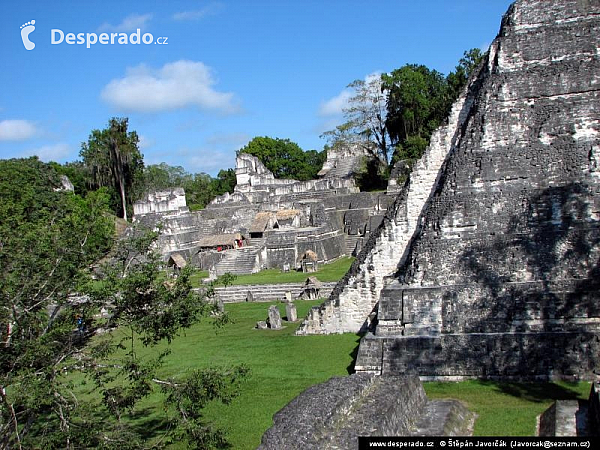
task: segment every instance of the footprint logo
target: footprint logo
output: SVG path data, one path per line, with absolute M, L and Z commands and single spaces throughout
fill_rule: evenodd
M 29 40 L 29 34 L 35 30 L 35 20 L 31 20 L 31 21 L 21 25 L 21 35 L 24 47 L 28 50 L 31 50 L 35 48 L 35 43 Z

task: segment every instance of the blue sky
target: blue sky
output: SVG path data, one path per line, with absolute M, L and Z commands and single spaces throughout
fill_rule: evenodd
M 42 160 L 64 162 L 77 160 L 82 141 L 86 141 L 92 129 L 104 129 L 110 117 L 129 117 L 130 126 L 141 138 L 140 145 L 146 164 L 166 163 L 183 166 L 187 171 L 215 174 L 222 168 L 234 167 L 234 153 L 255 136 L 287 137 L 305 149 L 322 149 L 325 142 L 318 135 L 340 123 L 346 85 L 375 72 L 388 72 L 408 63 L 420 63 L 446 74 L 452 70 L 466 49 L 488 46 L 497 34 L 502 16 L 511 2 L 507 0 L 285 1 L 152 1 L 76 1 L 2 0 L 0 7 L 0 158 L 22 157 L 37 154 Z M 63 35 L 83 33 L 83 38 L 114 33 L 115 44 L 84 44 L 52 43 L 52 30 L 61 30 Z M 120 33 L 130 34 L 140 28 L 140 35 L 152 33 L 153 44 L 118 44 Z M 34 20 L 25 33 L 36 48 L 27 51 L 22 40 L 22 26 Z M 166 44 L 154 44 L 158 38 L 166 38 Z M 55 41 L 60 39 L 60 33 L 54 32 Z

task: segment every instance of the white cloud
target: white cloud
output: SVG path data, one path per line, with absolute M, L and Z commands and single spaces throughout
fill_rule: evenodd
M 197 154 L 189 158 L 186 165 L 191 172 L 196 173 L 202 172 L 207 173 L 212 173 L 216 174 L 219 170 L 235 167 L 235 152 L 222 152 L 211 150 L 198 150 Z
M 103 100 L 124 111 L 153 112 L 178 109 L 190 106 L 196 106 L 205 110 L 212 110 L 227 113 L 233 113 L 239 111 L 233 93 L 219 92 L 213 88 L 216 83 L 212 69 L 201 62 L 185 60 L 180 60 L 166 64 L 160 69 L 152 69 L 143 64 L 132 68 L 128 68 L 125 77 L 111 80 L 107 86 L 102 90 L 101 96 Z
M 251 138 L 251 136 L 245 133 L 240 132 L 238 133 L 234 133 L 214 134 L 207 138 L 206 144 L 212 147 L 229 148 L 233 147 L 238 150 L 249 142 Z
M 9 120 L 0 121 L 0 140 L 13 141 L 26 140 L 34 136 L 37 132 L 36 128 L 32 122 L 25 120 Z
M 98 31 L 105 32 L 126 32 L 135 31 L 139 28 L 142 29 L 146 27 L 148 22 L 152 19 L 153 15 L 151 14 L 131 14 L 123 19 L 123 20 L 120 24 L 114 25 L 104 22 L 98 29 Z
M 139 135 L 138 138 L 139 140 L 138 145 L 139 149 L 143 150 L 149 148 L 153 146 L 155 142 L 153 139 L 143 135 Z
M 173 19 L 179 21 L 192 21 L 199 20 L 209 15 L 213 15 L 219 13 L 223 6 L 221 3 L 212 3 L 198 10 L 187 11 L 179 12 L 173 14 Z
M 25 153 L 26 156 L 34 155 L 38 156 L 40 160 L 48 162 L 49 161 L 58 161 L 70 155 L 71 150 L 68 144 L 64 143 L 57 143 L 55 144 L 47 145 L 34 149 L 30 150 Z
M 322 102 L 319 108 L 319 115 L 324 116 L 331 116 L 340 115 L 343 113 L 343 109 L 348 106 L 348 101 L 352 95 L 352 93 L 349 89 L 345 89 L 336 96 L 324 102 Z
M 354 93 L 352 89 L 346 88 L 337 95 L 326 101 L 322 102 L 319 108 L 318 114 L 323 117 L 340 116 L 343 114 L 343 109 L 347 107 L 349 99 L 353 96 Z M 381 78 L 381 72 L 377 71 L 366 75 L 364 79 L 365 83 L 368 84 Z

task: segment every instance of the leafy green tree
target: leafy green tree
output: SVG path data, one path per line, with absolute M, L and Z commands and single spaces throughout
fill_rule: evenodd
M 139 139 L 135 131 L 128 132 L 128 118 L 113 118 L 109 120 L 108 127 L 103 130 L 93 130 L 88 139 L 88 143 L 82 143 L 82 148 L 80 152 L 84 164 L 90 173 L 90 178 L 94 187 L 110 186 L 114 188 L 120 197 L 120 211 L 123 218 L 127 221 L 127 209 L 132 203 L 133 199 L 131 190 L 136 179 L 142 175 L 144 165 L 142 156 L 138 148 Z
M 107 196 L 104 188 L 83 197 L 60 190 L 60 174 L 51 166 L 32 159 L 0 161 L 0 293 L 1 350 L 0 355 L 0 448 L 93 448 L 136 449 L 152 446 L 128 420 L 140 400 L 157 391 L 164 393 L 168 428 L 161 436 L 164 443 L 176 439 L 193 448 L 226 445 L 223 433 L 213 429 L 203 418 L 202 407 L 210 400 L 230 401 L 248 371 L 243 367 L 194 371 L 177 378 L 162 380 L 156 375 L 167 350 L 144 359 L 139 348 L 170 341 L 205 315 L 214 312 L 215 307 L 190 287 L 190 269 L 185 270 L 175 279 L 166 279 L 160 269 L 161 259 L 150 250 L 157 236 L 155 232 L 131 232 L 129 237 L 120 241 L 107 263 L 96 272 L 98 279 L 90 280 L 90 267 L 109 250 L 114 231 L 114 220 L 107 215 Z M 100 307 L 109 312 L 109 319 L 92 319 Z M 227 315 L 217 315 L 216 325 L 228 323 Z M 89 381 L 84 385 L 73 381 L 82 378 L 73 374 L 81 374 Z M 76 299 L 71 294 L 87 292 L 90 297 Z M 105 332 L 94 337 L 93 330 L 102 326 Z
M 405 145 L 407 139 L 411 136 L 418 136 L 428 141 L 431 134 L 445 119 L 449 112 L 452 102 L 445 77 L 440 73 L 421 65 L 409 64 L 382 76 L 383 88 L 387 93 L 387 107 L 388 111 L 387 120 L 390 136 L 395 145 Z
M 447 80 L 452 93 L 452 98 L 457 99 L 464 86 L 466 85 L 469 78 L 474 71 L 481 63 L 487 54 L 483 52 L 478 48 L 472 48 L 471 50 L 465 51 L 454 71 L 448 75 Z
M 210 369 L 193 371 L 179 378 L 161 379 L 156 375 L 168 351 L 159 352 L 155 357 L 143 358 L 138 347 L 153 347 L 164 341 L 169 343 L 183 330 L 198 322 L 200 318 L 217 312 L 215 305 L 192 288 L 190 278 L 193 272 L 189 267 L 182 270 L 175 279 L 165 280 L 160 269 L 162 264 L 160 256 L 150 250 L 159 233 L 139 230 L 130 238 L 120 242 L 111 264 L 102 268 L 102 283 L 94 282 L 89 285 L 91 304 L 108 308 L 110 317 L 107 328 L 114 331 L 105 334 L 85 349 L 83 358 L 88 362 L 87 374 L 102 395 L 102 405 L 112 418 L 111 427 L 105 427 L 101 433 L 118 447 L 136 439 L 141 442 L 134 429 L 129 427 L 127 417 L 136 407 L 139 401 L 159 389 L 165 396 L 164 400 L 171 426 L 166 436 L 187 444 L 186 448 L 226 447 L 226 439 L 221 431 L 213 429 L 203 418 L 202 411 L 208 401 L 219 400 L 228 403 L 237 393 L 239 384 L 247 374 L 247 368 L 240 366 L 225 370 Z M 220 327 L 229 321 L 227 314 L 216 315 L 215 324 Z
M 188 206 L 191 210 L 197 210 L 202 209 L 217 195 L 213 186 L 216 180 L 206 173 L 196 173 L 182 185 L 186 194 L 186 198 Z
M 211 199 L 218 195 L 222 195 L 226 193 L 233 193 L 235 185 L 237 181 L 234 169 L 230 168 L 225 170 L 220 170 L 217 176 L 217 178 L 212 180 L 210 185 L 211 193 L 213 196 Z
M 59 173 L 67 177 L 73 185 L 75 193 L 81 196 L 85 196 L 90 190 L 91 181 L 89 178 L 87 170 L 81 161 L 76 161 L 74 162 L 68 162 L 62 165 L 55 162 L 51 162 L 48 164 Z
M 388 128 L 386 98 L 382 88 L 382 78 L 378 75 L 373 75 L 364 80 L 355 80 L 347 86 L 353 93 L 343 111 L 345 122 L 334 129 L 323 133 L 321 137 L 326 138 L 331 145 L 359 145 L 386 167 L 389 161 L 389 155 L 392 150 Z
M 313 150 L 309 152 L 305 152 L 295 143 L 287 139 L 264 137 L 254 137 L 246 146 L 239 150 L 240 153 L 246 153 L 258 157 L 269 170 L 273 173 L 276 178 L 286 178 L 299 180 L 303 181 L 315 178 L 322 166 L 325 156 L 324 152 L 317 152 Z
M 176 187 L 183 187 L 188 183 L 193 180 L 194 176 L 185 171 L 184 167 L 178 166 L 171 166 L 163 162 L 155 165 L 145 165 L 142 176 L 137 178 L 135 187 L 136 193 L 136 197 L 140 197 L 144 194 L 154 191 L 164 189 Z
M 60 174 L 49 165 L 41 163 L 36 157 L 24 160 L 0 160 L 0 293 L 0 322 L 3 347 L 0 356 L 0 448 L 51 448 L 60 431 L 70 429 L 72 405 L 69 389 L 61 378 L 65 360 L 75 355 L 81 343 L 73 338 L 74 319 L 67 311 L 71 306 L 69 295 L 75 291 L 85 276 L 88 266 L 109 250 L 115 224 L 106 214 L 107 196 L 105 191 L 91 192 L 84 198 L 74 194 L 61 191 Z M 44 440 L 35 442 L 29 439 L 35 434 L 45 436 Z M 70 430 L 71 435 L 79 434 L 83 442 L 86 432 Z M 60 447 L 70 447 L 73 441 L 61 441 Z

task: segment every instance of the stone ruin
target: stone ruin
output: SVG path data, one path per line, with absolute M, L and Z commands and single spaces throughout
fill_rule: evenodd
M 265 432 L 258 450 L 303 449 L 311 450 L 326 449 L 357 449 L 358 436 L 461 436 L 470 435 L 475 417 L 459 402 L 452 400 L 429 401 L 417 376 L 397 377 L 380 377 L 363 373 L 344 378 L 335 377 L 326 382 L 309 388 L 273 416 L 274 425 Z
M 600 361 L 600 225 L 600 2 L 583 0 L 517 0 L 510 8 L 484 62 L 452 109 L 447 125 L 436 130 L 426 151 L 387 212 L 380 227 L 370 235 L 353 267 L 323 306 L 312 309 L 298 334 L 354 332 L 368 332 L 361 342 L 355 370 L 387 375 L 418 373 L 422 378 L 457 379 L 466 377 L 547 379 L 560 378 L 591 378 Z
M 240 153 L 236 159 L 236 172 L 237 184 L 233 194 L 226 194 L 213 200 L 204 210 L 191 212 L 185 206 L 185 195 L 182 188 L 154 193 L 134 205 L 134 220 L 150 228 L 162 224 L 158 247 L 166 262 L 171 254 L 180 254 L 195 266 L 207 270 L 216 275 L 253 273 L 266 268 L 311 270 L 321 264 L 333 261 L 343 256 L 356 254 L 372 231 L 378 227 L 392 199 L 385 193 L 359 192 L 351 176 L 354 165 L 346 165 L 344 158 L 356 165 L 361 156 L 355 149 L 344 152 L 339 149 L 331 154 L 327 164 L 336 166 L 325 170 L 322 178 L 306 181 L 276 179 L 257 157 Z M 335 163 L 335 158 L 341 158 L 340 163 Z M 350 152 L 354 157 L 343 156 Z
M 147 194 L 146 199 L 138 201 L 133 204 L 134 216 L 152 213 L 173 213 L 188 212 L 189 210 L 186 205 L 185 193 L 183 188 L 175 188 L 159 191 L 158 191 Z

